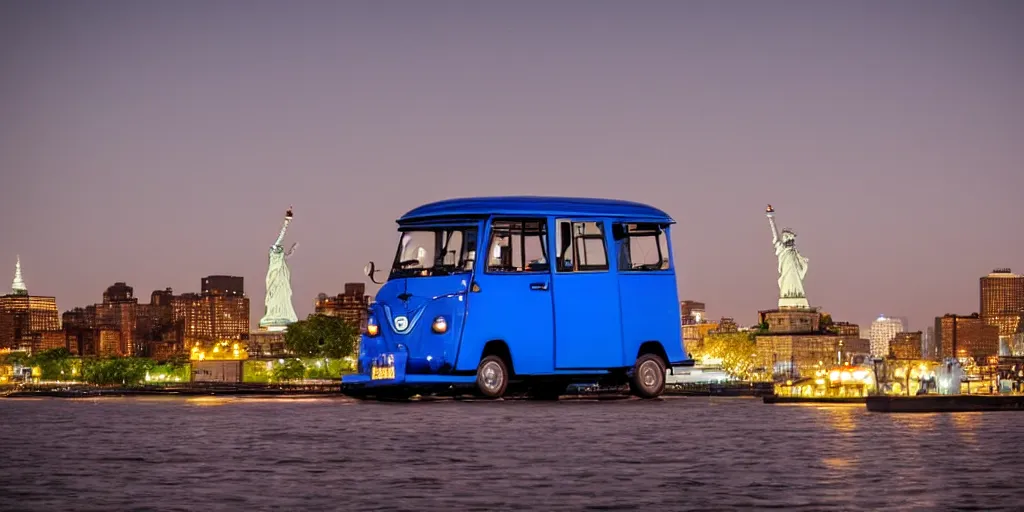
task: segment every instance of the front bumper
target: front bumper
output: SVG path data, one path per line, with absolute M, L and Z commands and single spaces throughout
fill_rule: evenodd
M 428 374 L 396 375 L 396 379 L 372 379 L 370 374 L 354 374 L 342 376 L 342 389 L 353 389 L 394 386 L 408 386 L 412 387 L 421 386 L 448 385 L 472 385 L 477 381 L 475 376 L 464 376 Z
M 408 362 L 408 354 L 403 352 L 381 354 L 373 359 L 369 368 L 364 368 L 365 373 L 342 376 L 341 390 L 353 390 L 367 388 L 392 387 L 398 386 L 405 387 L 423 387 L 453 385 L 470 385 L 476 383 L 476 377 L 472 375 L 467 376 L 459 375 L 406 373 Z M 373 364 L 380 365 L 386 363 L 387 374 L 385 378 L 374 378 Z M 390 374 L 393 369 L 393 378 Z

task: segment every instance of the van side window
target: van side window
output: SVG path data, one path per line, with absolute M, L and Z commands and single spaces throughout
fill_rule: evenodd
M 590 221 L 578 222 L 559 220 L 557 233 L 558 251 L 557 263 L 559 272 L 600 271 L 609 269 L 604 231 L 604 223 Z
M 618 223 L 613 226 L 613 238 L 616 245 L 618 258 L 617 269 L 625 271 L 641 271 L 664 270 L 669 269 L 668 241 L 662 226 L 655 224 L 631 223 Z
M 547 252 L 547 219 L 528 219 L 526 220 L 501 220 L 492 222 L 490 242 L 488 246 L 486 271 L 498 273 L 505 272 L 548 272 L 550 267 Z

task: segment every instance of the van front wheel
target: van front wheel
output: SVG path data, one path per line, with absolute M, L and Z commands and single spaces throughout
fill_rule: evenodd
M 476 384 L 479 391 L 483 396 L 490 398 L 500 398 L 505 393 L 509 379 L 507 367 L 504 361 L 498 356 L 492 355 L 484 358 L 480 363 L 478 367 L 476 379 Z
M 665 364 L 659 356 L 652 354 L 644 354 L 638 358 L 635 364 L 633 374 L 630 380 L 630 389 L 631 393 L 642 398 L 655 398 L 661 395 L 665 389 L 666 371 Z

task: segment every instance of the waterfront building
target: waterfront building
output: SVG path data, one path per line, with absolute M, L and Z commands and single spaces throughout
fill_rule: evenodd
M 832 325 L 831 331 L 836 334 L 848 338 L 860 339 L 860 326 L 849 322 L 834 322 Z
M 32 353 L 64 346 L 64 338 L 61 328 L 55 297 L 30 295 L 23 279 L 19 256 L 16 261 L 14 277 L 10 293 L 0 297 L 0 350 L 8 350 L 27 351 Z
M 186 346 L 199 341 L 226 340 L 243 340 L 248 338 L 250 315 L 250 299 L 244 294 L 243 277 L 225 276 L 208 276 L 202 280 L 203 293 L 187 293 L 175 296 L 171 300 L 172 321 L 182 323 Z
M 852 362 L 854 355 L 860 354 L 865 347 L 861 347 L 858 340 L 848 340 L 830 333 L 795 333 L 793 334 L 773 334 L 756 336 L 756 344 L 757 356 L 763 366 L 774 375 L 790 378 L 797 378 L 813 374 L 816 369 Z
M 888 317 L 881 314 L 872 324 L 870 328 L 868 338 L 871 344 L 871 355 L 875 357 L 885 357 L 889 355 L 890 349 L 890 343 L 896 334 L 905 330 L 905 326 L 902 319 L 895 317 Z
M 691 300 L 685 300 L 680 302 L 680 308 L 681 324 L 684 325 L 700 324 L 706 321 L 706 308 L 704 303 Z
M 999 328 L 985 323 L 978 313 L 967 316 L 948 314 L 935 318 L 935 331 L 937 351 L 940 360 L 953 357 L 960 358 L 974 358 L 979 364 L 990 357 L 997 356 L 999 345 Z
M 714 322 L 705 322 L 697 324 L 687 324 L 682 326 L 683 346 L 689 357 L 698 357 L 703 353 L 705 337 L 718 329 L 719 324 Z
M 903 331 L 896 334 L 889 344 L 890 351 L 889 355 L 891 358 L 905 360 L 915 360 L 922 359 L 922 331 L 910 332 Z
M 189 347 L 204 342 L 247 339 L 249 329 L 249 299 L 244 294 L 242 278 L 231 276 L 209 276 L 202 279 L 203 293 L 186 293 L 176 296 L 170 288 L 152 292 L 149 304 L 140 304 L 132 287 L 123 282 L 116 282 L 103 292 L 103 302 L 82 308 L 76 308 L 64 313 L 64 345 L 73 353 L 86 356 L 145 356 L 163 359 L 182 353 Z
M 96 354 L 95 342 L 95 307 L 85 308 L 77 307 L 62 314 L 61 321 L 65 338 L 65 347 L 74 355 Z
M 124 339 L 122 335 L 123 331 L 115 328 L 100 327 L 96 331 L 96 355 L 102 357 L 125 357 L 125 348 Z
M 1024 332 L 1017 333 L 1012 336 L 1008 345 L 1009 356 L 1018 357 L 1024 357 Z
M 139 304 L 137 308 L 136 335 L 143 347 L 143 354 L 148 357 L 163 360 L 183 351 L 184 343 L 184 321 L 175 321 L 174 312 L 174 295 L 171 287 L 163 290 L 155 290 L 150 294 L 150 304 Z
M 928 326 L 923 333 L 922 340 L 922 359 L 931 360 L 937 360 L 938 354 L 937 346 L 935 336 L 935 330 L 934 326 Z
M 136 331 L 138 307 L 138 301 L 134 296 L 132 287 L 123 282 L 116 282 L 105 290 L 102 297 L 103 302 L 95 305 L 95 328 L 102 332 L 98 346 L 99 355 L 108 356 L 134 356 L 140 354 L 140 346 L 136 344 Z
M 354 327 L 365 330 L 368 320 L 370 297 L 365 292 L 365 283 L 345 283 L 344 292 L 335 296 L 329 296 L 324 293 L 319 293 L 314 303 L 314 314 L 337 317 L 341 318 Z
M 862 338 L 842 337 L 839 343 L 838 348 L 839 355 L 838 360 L 841 364 L 862 364 L 870 359 L 870 340 Z
M 739 332 L 739 327 L 734 318 L 728 317 L 722 317 L 718 323 L 718 327 L 714 329 L 716 333 L 730 333 Z
M 1008 268 L 994 269 L 989 275 L 980 278 L 980 317 L 986 324 L 998 327 L 1001 345 L 1008 351 L 1013 336 L 1019 332 L 1024 332 L 1024 279 L 1024 275 L 1015 274 Z

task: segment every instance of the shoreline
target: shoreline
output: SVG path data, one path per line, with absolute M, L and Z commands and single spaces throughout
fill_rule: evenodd
M 121 386 L 101 386 L 86 384 L 0 386 L 0 399 L 35 398 L 73 398 L 172 396 L 192 397 L 199 396 L 280 397 L 342 397 L 346 396 L 341 390 L 341 380 L 306 383 L 285 384 L 227 383 L 193 383 L 173 385 Z M 763 385 L 749 384 L 733 385 L 667 385 L 663 397 L 761 397 L 772 392 Z M 613 395 L 621 394 L 623 398 L 629 398 L 628 392 L 614 393 L 607 389 L 589 389 L 584 386 L 576 389 L 567 389 L 560 399 L 588 398 L 611 399 Z M 441 397 L 428 397 L 432 399 Z
M 51 386 L 24 386 L 8 390 L 0 389 L 0 398 L 27 398 L 40 397 L 63 398 L 117 397 L 132 396 L 315 396 L 324 396 L 335 395 L 342 396 L 339 383 L 320 383 L 298 384 L 227 384 L 221 383 L 157 386 L 113 387 L 87 385 Z

